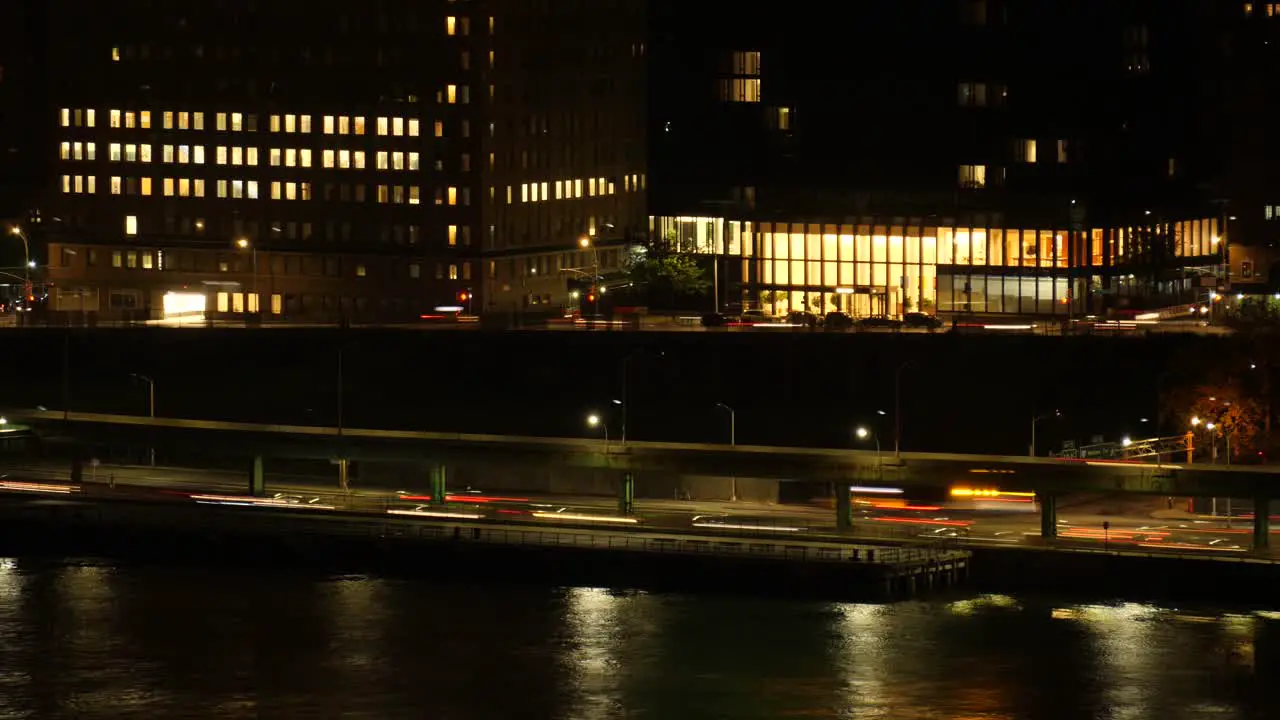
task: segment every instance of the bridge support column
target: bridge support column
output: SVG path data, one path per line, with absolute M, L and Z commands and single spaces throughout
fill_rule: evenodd
M 447 493 L 447 470 L 446 465 L 441 462 L 432 466 L 431 473 L 431 493 L 432 503 L 442 505 L 446 503 Z
M 340 490 L 346 493 L 349 489 L 349 460 L 346 458 L 339 458 L 336 462 L 338 469 L 338 478 Z
M 265 495 L 264 464 L 262 455 L 255 455 L 250 468 L 248 479 L 248 494 L 251 496 L 261 496 Z
M 1045 539 L 1057 538 L 1056 495 L 1045 493 L 1041 493 L 1036 496 L 1040 506 L 1041 533 L 1041 537 Z
M 837 483 L 835 503 L 837 516 L 836 521 L 837 530 L 842 531 L 849 530 L 852 526 L 852 507 L 850 490 L 848 485 L 844 483 Z
M 619 514 L 623 516 L 629 516 L 634 514 L 635 498 L 635 481 L 634 474 L 629 471 L 623 474 L 620 484 L 619 497 Z
M 1254 515 L 1253 522 L 1253 550 L 1258 551 L 1265 551 L 1269 549 L 1269 516 L 1271 503 L 1270 498 L 1260 497 L 1254 499 L 1253 508 Z

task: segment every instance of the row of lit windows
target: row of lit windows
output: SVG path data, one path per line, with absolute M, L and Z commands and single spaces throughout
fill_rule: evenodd
M 584 185 L 587 191 L 587 196 L 591 197 L 615 194 L 615 183 L 604 178 L 589 178 L 585 180 L 579 179 L 521 183 L 520 188 L 520 203 L 549 201 L 553 199 L 571 199 L 584 197 Z M 514 186 L 506 186 L 507 204 L 514 203 Z M 627 181 L 628 186 L 634 181 L 635 176 L 628 176 Z M 554 198 L 551 193 L 554 189 Z
M 421 205 L 422 193 L 420 186 L 376 185 L 376 202 L 382 204 Z M 215 196 L 219 198 L 246 199 L 259 199 L 259 180 L 219 179 L 215 182 Z M 166 197 L 205 197 L 206 179 L 160 178 L 161 194 Z M 312 182 L 270 181 L 268 198 L 274 200 L 313 200 Z M 151 177 L 129 178 L 114 176 L 110 178 L 110 193 L 114 195 L 134 195 L 151 196 L 153 192 L 153 181 Z M 467 206 L 471 204 L 470 188 L 451 187 L 435 189 L 434 205 Z M 96 176 L 61 175 L 62 192 L 70 194 L 96 194 Z M 357 200 L 364 200 L 363 186 L 357 186 Z
M 416 118 L 390 117 L 375 117 L 373 121 L 375 134 L 381 136 L 406 137 L 419 137 L 421 132 L 421 121 Z M 205 130 L 205 113 L 200 111 L 159 111 L 160 127 L 166 130 Z M 345 116 L 325 115 L 320 119 L 323 134 L 354 135 L 365 135 L 367 131 L 366 117 L 360 116 Z M 312 116 L 307 114 L 271 114 L 269 118 L 269 132 L 308 134 L 312 133 Z M 110 128 L 137 129 L 153 129 L 152 111 L 137 111 L 112 109 L 108 111 Z M 215 127 L 217 131 L 257 132 L 257 114 L 218 112 L 215 116 Z M 60 123 L 63 127 L 96 127 L 96 110 L 61 108 Z M 449 84 L 439 95 L 440 101 L 452 104 L 467 104 L 470 100 L 469 86 Z M 442 121 L 435 121 L 435 136 L 443 136 Z
M 170 270 L 179 270 L 175 265 L 165 266 L 163 250 L 113 250 L 111 257 L 111 267 L 115 269 Z M 471 263 L 452 264 L 435 263 L 435 279 L 443 279 L 447 276 L 451 280 L 468 280 L 472 278 Z M 137 235 L 138 225 L 136 216 L 128 216 L 126 220 L 126 235 Z M 419 279 L 421 275 L 421 264 L 411 262 L 407 267 L 407 274 L 412 279 Z M 218 312 L 228 312 L 226 292 L 218 292 Z M 355 277 L 368 277 L 368 272 L 364 263 L 356 263 L 353 269 Z M 218 272 L 227 273 L 232 271 L 231 263 L 225 260 L 218 260 Z M 250 313 L 256 310 L 256 295 L 248 293 Z M 280 295 L 273 295 L 273 312 L 280 313 L 278 308 Z M 237 306 L 236 312 L 243 311 Z
M 375 155 L 375 167 L 380 170 L 421 170 L 419 152 L 379 151 Z M 312 149 L 272 148 L 268 150 L 269 164 L 275 166 L 312 168 Z M 201 145 L 162 145 L 162 162 L 184 164 L 205 164 L 205 148 Z M 322 166 L 326 168 L 365 169 L 366 151 L 324 150 L 322 154 Z M 152 146 L 148 144 L 131 144 L 111 143 L 109 147 L 109 159 L 113 162 L 152 162 Z M 217 165 L 258 165 L 258 148 L 216 146 L 215 161 Z M 64 142 L 60 146 L 60 157 L 65 160 L 96 160 L 96 143 Z M 470 170 L 469 156 L 464 154 L 461 170 Z

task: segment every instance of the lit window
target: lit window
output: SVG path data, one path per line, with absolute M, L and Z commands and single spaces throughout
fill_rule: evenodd
M 298 151 L 300 156 L 299 161 L 300 165 L 305 168 L 310 168 L 312 165 L 312 151 L 309 149 L 302 149 Z
M 163 129 L 173 129 L 174 123 L 174 113 L 171 111 L 163 111 Z
M 218 112 L 216 115 L 216 129 L 219 131 L 227 131 L 227 113 L 223 112 Z
M 205 180 L 198 178 L 193 180 L 193 195 L 198 198 L 203 198 L 205 195 Z M 201 226 L 197 223 L 197 230 Z
M 446 24 L 446 35 L 452 36 L 456 34 L 457 26 L 457 18 L 453 16 L 449 16 L 445 18 Z
M 248 147 L 246 150 L 246 159 L 245 164 L 251 166 L 258 166 L 258 148 L 254 147 Z
M 456 225 L 449 225 L 447 229 L 448 245 L 453 246 L 457 245 L 457 229 L 458 229 Z
M 1015 141 L 1015 156 L 1018 161 L 1024 162 L 1030 164 L 1036 164 L 1038 157 L 1038 148 L 1037 141 L 1033 139 L 1025 139 Z
M 391 188 L 392 192 L 392 204 L 404 204 L 405 200 L 404 186 L 394 186 Z
M 122 261 L 123 253 L 120 251 L 112 251 L 112 268 L 121 268 L 123 264 Z
M 354 118 L 354 135 L 364 135 L 366 132 L 366 124 L 364 116 L 358 116 Z
M 356 169 L 365 169 L 366 165 L 366 151 L 358 150 L 352 152 L 353 167 Z
M 761 101 L 761 82 L 759 78 L 734 78 L 721 81 L 721 99 L 728 102 L 745 102 L 756 103 Z
M 85 111 L 85 118 L 86 120 L 85 125 L 90 128 L 95 127 L 96 117 L 96 110 L 91 108 L 86 110 Z
M 194 164 L 204 164 L 205 158 L 204 147 L 201 145 L 197 145 L 193 147 L 193 160 Z
M 529 184 L 524 182 L 521 186 L 521 202 L 523 203 L 529 201 Z
M 246 182 L 246 194 L 249 199 L 259 199 L 259 188 L 258 181 L 254 180 L 251 180 Z
M 311 115 L 299 115 L 299 132 L 306 134 L 311 133 Z
M 322 125 L 324 134 L 334 134 L 335 128 L 334 116 L 328 115 L 323 116 Z
M 118 195 L 122 194 L 122 187 L 123 185 L 121 177 L 117 176 L 112 176 L 110 179 L 110 193 L 114 195 Z
M 215 150 L 215 162 L 219 165 L 227 165 L 227 146 L 217 146 Z
M 71 159 L 71 143 L 66 141 L 60 142 L 60 159 L 67 160 Z
M 182 111 L 178 113 L 178 129 L 185 130 L 189 129 L 189 112 Z
M 126 251 L 125 255 L 126 263 L 126 267 L 130 269 L 136 269 L 138 265 L 137 258 L 137 251 Z
M 231 130 L 235 132 L 239 132 L 243 130 L 243 114 L 238 112 L 233 112 L 231 115 Z
M 408 155 L 409 170 L 416 171 L 420 169 L 419 152 L 409 152 Z
M 122 160 L 122 154 L 121 150 L 122 146 L 120 143 L 111 143 L 109 146 L 109 160 L 113 162 L 118 162 Z
M 376 195 L 378 203 L 384 204 L 389 202 L 389 188 L 385 185 L 378 185 L 376 189 Z
M 959 183 L 962 188 L 981 188 L 986 186 L 986 165 L 961 165 L 959 168 Z
M 1057 141 L 1057 163 L 1068 163 L 1068 141 L 1064 139 Z
M 404 170 L 404 153 L 400 151 L 392 152 L 392 170 Z
M 141 252 L 141 265 L 142 269 L 153 269 L 153 257 L 152 253 L 148 251 Z
M 455 187 L 448 187 L 447 189 L 448 205 L 452 206 L 457 205 L 457 201 L 458 189 Z
M 286 133 L 296 133 L 296 115 L 289 114 L 284 116 L 284 128 Z
M 227 181 L 223 179 L 216 180 L 216 195 L 220 198 L 225 198 L 228 196 L 227 187 Z
M 344 169 L 350 169 L 350 151 L 346 150 L 340 150 L 338 153 L 339 168 Z
M 322 167 L 327 168 L 333 168 L 335 165 L 335 151 L 327 149 L 322 151 Z
M 71 181 L 69 175 L 61 175 L 61 185 L 63 193 L 70 193 L 71 189 Z
M 170 197 L 174 195 L 174 182 L 172 178 L 162 178 L 162 194 L 166 197 Z
M 443 129 L 443 122 L 437 119 L 434 123 L 434 136 L 438 138 L 444 136 Z
M 243 147 L 231 147 L 231 164 L 237 166 L 244 164 L 243 163 Z
M 130 129 L 136 128 L 136 114 L 132 111 L 126 111 L 124 114 L 124 127 Z
M 86 177 L 86 191 L 88 194 L 92 194 L 96 193 L 96 176 L 91 175 Z
M 194 112 L 192 115 L 192 123 L 193 129 L 200 131 L 204 130 L 204 112 Z
M 152 146 L 149 144 L 143 144 L 139 146 L 140 153 L 139 154 L 140 161 L 144 163 L 152 163 Z
M 397 117 L 392 119 L 392 136 L 402 136 L 404 133 L 404 119 Z
M 124 148 L 125 151 L 124 158 L 126 162 L 136 162 L 138 157 L 137 154 L 137 146 L 133 144 L 126 144 Z
M 376 119 L 376 134 L 380 136 L 386 136 L 388 133 L 388 118 L 384 117 L 380 117 Z
M 239 199 L 244 197 L 244 180 L 231 180 L 231 197 L 234 199 Z
M 296 149 L 289 148 L 285 150 L 285 165 L 288 167 L 297 167 L 297 154 Z
M 121 128 L 121 110 L 109 110 L 109 127 L 114 128 Z
M 173 163 L 175 158 L 174 147 L 173 145 L 164 145 L 162 148 L 162 160 L 166 163 Z
M 142 177 L 140 181 L 141 195 L 146 196 L 150 196 L 152 193 L 152 179 L 149 177 Z
M 408 135 L 411 137 L 419 137 L 420 122 L 418 119 L 408 119 Z
M 273 167 L 277 167 L 281 165 L 281 150 L 278 148 L 271 148 L 269 151 L 269 165 Z
M 135 215 L 129 215 L 125 217 L 124 227 L 124 231 L 127 236 L 136 236 L 139 230 L 138 225 L 138 217 Z
M 183 178 L 178 180 L 178 195 L 181 197 L 190 197 L 190 180 L 186 178 Z
M 272 181 L 270 187 L 270 198 L 274 200 L 278 200 L 282 199 L 282 185 L 281 181 Z
M 151 112 L 145 110 L 139 112 L 139 124 L 141 129 L 150 129 L 151 125 Z
M 409 186 L 408 191 L 408 204 L 413 205 L 418 205 L 421 203 L 420 186 Z
M 60 124 L 64 127 L 69 127 L 71 123 L 71 112 L 69 108 L 62 108 L 60 111 Z
M 456 264 L 450 264 L 448 267 L 448 275 L 449 279 L 454 280 L 458 279 L 458 269 Z
M 358 263 L 355 269 L 355 273 L 357 277 L 366 277 L 366 266 L 362 263 Z
M 453 84 L 449 84 L 446 88 L 446 102 L 449 104 L 453 104 L 457 102 L 457 86 Z
M 188 164 L 190 161 L 190 147 L 187 145 L 180 145 L 177 147 L 178 153 L 178 162 L 181 164 Z
M 297 182 L 287 182 L 285 185 L 285 200 L 297 200 Z
M 269 119 L 269 126 L 270 132 L 276 133 L 280 132 L 281 128 L 280 116 L 272 114 Z

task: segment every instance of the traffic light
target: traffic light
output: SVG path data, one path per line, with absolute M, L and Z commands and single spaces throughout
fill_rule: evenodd
M 587 294 L 587 301 L 593 303 L 595 302 L 596 298 L 596 296 L 594 292 Z
M 469 300 L 470 296 L 467 291 L 460 291 L 458 294 L 458 300 L 461 302 L 465 302 Z

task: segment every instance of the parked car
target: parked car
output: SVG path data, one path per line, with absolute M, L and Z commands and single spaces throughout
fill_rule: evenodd
M 710 328 L 715 327 L 725 327 L 732 321 L 729 316 L 719 313 L 707 313 L 702 316 L 701 321 L 702 326 Z
M 744 312 L 741 318 L 744 323 L 773 323 L 777 321 L 774 316 L 770 315 L 763 310 L 757 309 L 749 309 Z
M 816 315 L 810 312 L 804 311 L 792 311 L 787 314 L 786 319 L 786 323 L 811 328 L 815 328 L 818 324 L 818 319 Z
M 853 318 L 845 312 L 830 312 L 825 316 L 824 325 L 825 329 L 833 331 L 844 331 L 854 328 L 854 323 Z
M 942 321 L 935 316 L 919 312 L 910 312 L 905 314 L 903 321 L 904 327 L 931 330 L 935 330 L 942 327 Z
M 902 322 L 896 319 L 887 317 L 868 317 L 857 320 L 856 324 L 857 330 L 873 330 L 878 329 L 897 330 L 902 327 Z

